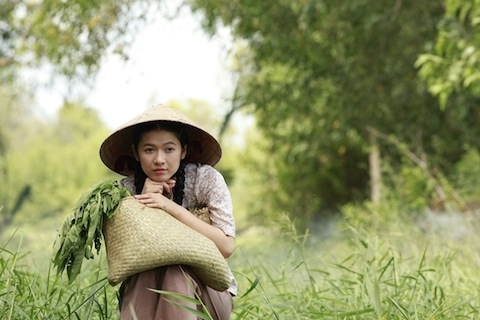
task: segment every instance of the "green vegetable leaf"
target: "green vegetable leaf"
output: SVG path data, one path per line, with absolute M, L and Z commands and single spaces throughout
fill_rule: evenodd
M 90 259 L 94 258 L 92 251 L 94 246 L 98 254 L 101 247 L 103 221 L 104 217 L 111 218 L 115 213 L 116 209 L 123 198 L 131 195 L 129 191 L 115 180 L 106 180 L 98 183 L 83 193 L 73 210 L 65 219 L 62 224 L 56 241 L 54 245 L 54 252 L 53 263 L 57 270 L 58 275 L 66 269 L 68 278 L 70 282 L 75 280 L 81 270 L 83 259 Z

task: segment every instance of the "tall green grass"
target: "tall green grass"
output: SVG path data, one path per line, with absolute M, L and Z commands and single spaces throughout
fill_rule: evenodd
M 8 320 L 27 319 L 115 319 L 117 313 L 115 292 L 108 287 L 105 271 L 97 267 L 88 267 L 75 283 L 69 284 L 66 279 L 56 275 L 51 268 L 45 273 L 38 273 L 35 261 L 31 261 L 27 255 L 21 253 L 21 248 L 15 251 L 7 249 L 8 242 L 0 250 L 0 319 Z M 47 260 L 52 253 L 46 252 Z M 100 259 L 97 263 L 103 263 Z
M 480 319 L 480 253 L 479 238 L 473 228 L 463 238 L 453 239 L 446 230 L 424 231 L 409 221 L 396 221 L 392 220 L 373 232 L 341 222 L 338 226 L 337 236 L 317 241 L 307 235 L 298 235 L 293 227 L 290 231 L 283 228 L 281 233 L 289 235 L 289 240 L 279 241 L 278 237 L 262 241 L 245 250 L 244 263 L 236 261 L 234 265 L 241 287 L 248 288 L 259 279 L 257 287 L 246 296 L 237 298 L 235 314 L 238 319 Z
M 239 295 L 234 299 L 235 307 L 232 319 L 480 319 L 480 264 L 479 237 L 473 228 L 459 238 L 453 238 L 444 230 L 425 230 L 410 221 L 387 219 L 380 224 L 371 224 L 361 220 L 354 221 L 351 217 L 362 212 L 346 213 L 347 219 L 331 226 L 337 230 L 326 237 L 317 234 L 299 233 L 288 220 L 283 222 L 274 229 L 263 229 L 254 234 L 239 235 L 237 242 L 238 246 L 230 261 L 232 269 L 239 283 Z M 9 251 L 5 245 L 0 251 L 0 319 L 118 319 L 116 289 L 107 284 L 105 262 L 102 255 L 93 262 L 88 264 L 74 283 L 68 284 L 65 278 L 57 276 L 52 270 L 41 272 L 29 263 L 28 255 L 21 255 L 22 247 Z M 382 218 L 370 213 L 377 220 Z

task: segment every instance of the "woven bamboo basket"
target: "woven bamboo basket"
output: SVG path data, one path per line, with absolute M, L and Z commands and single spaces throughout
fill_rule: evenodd
M 120 203 L 115 214 L 112 218 L 104 220 L 103 232 L 105 240 L 108 266 L 108 280 L 111 285 L 115 285 L 123 281 L 133 274 L 163 266 L 172 265 L 188 265 L 204 284 L 218 291 L 225 291 L 231 283 L 230 271 L 226 260 L 212 241 L 206 237 L 185 225 L 164 211 L 147 207 L 133 197 L 126 197 Z

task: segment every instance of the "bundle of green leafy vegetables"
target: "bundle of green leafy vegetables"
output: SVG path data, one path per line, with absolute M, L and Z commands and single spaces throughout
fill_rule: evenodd
M 104 217 L 109 218 L 113 217 L 120 202 L 125 197 L 131 195 L 128 189 L 118 184 L 118 182 L 113 180 L 105 180 L 94 185 L 83 194 L 72 211 L 63 222 L 59 231 L 57 240 L 55 242 L 53 263 L 57 270 L 57 274 L 61 274 L 66 268 L 69 282 L 73 282 L 80 272 L 83 261 L 83 259 L 94 259 L 93 248 L 94 246 L 98 254 L 101 248 L 102 232 Z

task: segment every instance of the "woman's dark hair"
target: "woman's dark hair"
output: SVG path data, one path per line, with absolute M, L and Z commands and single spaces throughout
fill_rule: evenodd
M 139 124 L 133 128 L 133 145 L 137 150 L 141 137 L 147 132 L 160 129 L 171 132 L 175 134 L 184 148 L 188 143 L 188 137 L 184 126 L 182 123 L 167 121 L 155 121 Z M 182 159 L 178 171 L 173 175 L 176 179 L 175 187 L 173 189 L 173 201 L 182 206 L 184 192 L 185 174 L 185 169 L 186 163 Z M 134 174 L 136 193 L 139 194 L 142 192 L 147 176 L 142 169 L 139 161 L 135 161 Z

